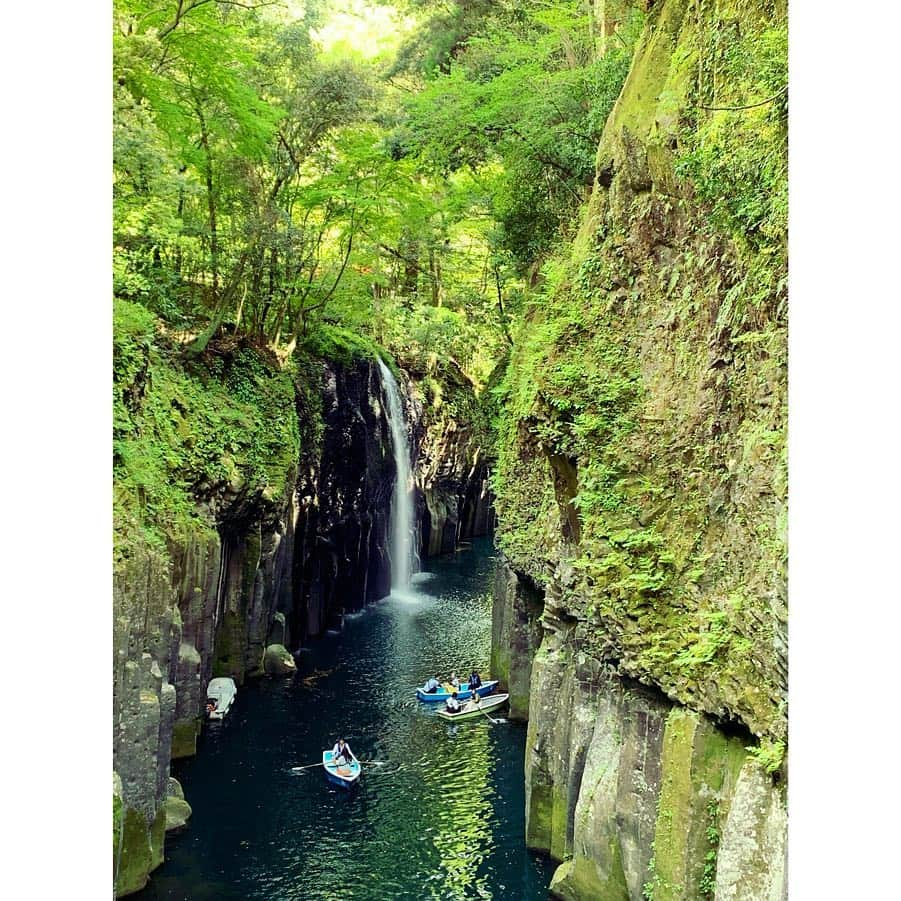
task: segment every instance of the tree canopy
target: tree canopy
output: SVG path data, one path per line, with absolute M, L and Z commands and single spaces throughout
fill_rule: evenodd
M 329 2 L 282 3 L 226 0 L 115 0 L 114 19 L 114 291 L 154 312 L 189 354 L 201 351 L 219 331 L 239 332 L 285 356 L 324 322 L 363 331 L 412 360 L 447 353 L 477 381 L 483 380 L 512 340 L 510 322 L 556 244 L 566 237 L 593 181 L 594 155 L 601 129 L 624 79 L 640 25 L 640 13 L 621 24 L 615 40 L 600 53 L 592 6 L 578 0 L 515 3 L 410 1 L 404 4 L 355 3 L 365 46 L 341 38 L 342 14 Z M 398 26 L 393 43 L 379 36 L 387 17 Z

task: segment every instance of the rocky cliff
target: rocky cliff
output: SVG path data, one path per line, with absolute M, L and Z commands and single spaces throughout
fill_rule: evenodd
M 462 370 L 451 361 L 443 361 L 424 371 L 411 366 L 408 387 L 410 421 L 415 423 L 416 501 L 420 554 L 424 557 L 451 552 L 462 542 L 492 533 L 494 526 L 494 513 L 489 481 L 489 471 L 494 451 L 483 399 L 478 394 L 475 386 Z
M 308 638 L 340 625 L 342 617 L 389 592 L 388 519 L 395 472 L 374 348 L 358 340 L 348 352 L 333 341 L 306 349 L 283 367 L 258 349 L 225 338 L 211 344 L 202 360 L 187 361 L 161 334 L 153 317 L 135 304 L 116 303 L 114 468 L 116 485 L 114 585 L 114 873 L 119 896 L 138 890 L 162 861 L 168 809 L 177 804 L 189 811 L 183 798 L 170 799 L 169 759 L 195 754 L 209 679 L 226 674 L 241 684 L 247 677 L 292 670 L 291 654 Z M 475 489 L 472 474 L 482 472 L 449 418 L 436 427 L 424 419 L 414 384 L 401 373 L 414 452 L 421 440 L 434 451 L 421 483 L 429 494 L 449 504 L 484 491 L 484 473 Z M 169 828 L 185 823 L 182 817 L 169 816 Z
M 784 3 L 660 1 L 641 5 L 646 21 L 629 76 L 605 127 L 597 158 L 597 180 L 576 240 L 526 316 L 505 378 L 497 476 L 498 538 L 508 563 L 497 579 L 492 666 L 511 686 L 513 713 L 527 717 L 527 841 L 561 861 L 551 891 L 564 898 L 780 898 L 785 896 L 787 679 L 786 640 L 786 15 Z

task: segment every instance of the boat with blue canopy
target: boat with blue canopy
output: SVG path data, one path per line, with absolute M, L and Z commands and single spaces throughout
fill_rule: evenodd
M 445 683 L 433 692 L 426 692 L 423 686 L 416 688 L 416 695 L 419 700 L 430 703 L 445 702 L 451 697 L 453 690 L 449 684 Z M 481 698 L 492 693 L 499 684 L 499 680 L 491 680 L 483 683 L 476 691 Z M 461 685 L 457 692 L 457 700 L 464 701 L 472 698 L 472 692 L 467 683 Z
M 351 754 L 352 760 L 348 763 L 336 763 L 332 750 L 325 750 L 322 756 L 323 769 L 329 782 L 345 789 L 351 788 L 361 777 L 362 769 L 359 761 Z

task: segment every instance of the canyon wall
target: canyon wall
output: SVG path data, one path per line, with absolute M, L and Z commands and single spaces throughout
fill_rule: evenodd
M 492 533 L 494 526 L 494 513 L 489 481 L 489 471 L 493 455 L 493 445 L 482 399 L 477 394 L 475 384 L 454 364 L 448 360 L 429 371 L 411 370 L 408 387 L 410 421 L 415 423 L 415 458 L 416 503 L 420 556 L 425 557 L 452 552 L 460 543 Z
M 646 20 L 629 76 L 606 124 L 597 155 L 597 179 L 576 239 L 540 303 L 528 309 L 504 381 L 497 478 L 498 540 L 506 559 L 496 582 L 492 666 L 511 688 L 512 716 L 527 717 L 527 842 L 560 862 L 551 893 L 569 899 L 782 898 L 786 895 L 787 587 L 786 570 L 786 120 L 784 3 L 662 1 L 637 4 Z

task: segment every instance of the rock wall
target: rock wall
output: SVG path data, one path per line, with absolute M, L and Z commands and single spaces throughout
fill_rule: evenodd
M 303 433 L 316 432 L 320 440 L 310 441 L 281 498 L 268 497 L 264 486 L 219 486 L 198 498 L 198 516 L 162 547 L 132 534 L 117 562 L 114 583 L 114 767 L 116 779 L 116 892 L 122 896 L 142 888 L 150 871 L 162 861 L 169 759 L 195 754 L 209 679 L 229 675 L 240 685 L 248 676 L 263 675 L 266 647 L 285 645 L 295 649 L 307 636 L 321 634 L 329 624 L 339 624 L 341 614 L 387 594 L 390 581 L 386 550 L 387 517 L 394 475 L 374 362 L 358 359 L 346 364 L 307 363 L 305 374 L 314 386 L 298 385 L 297 412 Z
M 330 627 L 340 627 L 342 613 L 360 610 L 365 604 L 386 596 L 390 590 L 390 563 L 388 555 L 389 517 L 395 471 L 378 367 L 372 359 L 357 359 L 346 365 L 323 363 L 322 386 L 322 413 L 323 429 L 320 448 L 315 458 L 307 458 L 297 492 L 297 542 L 295 577 L 297 604 L 288 621 L 298 642 L 310 635 L 318 635 Z
M 624 677 L 610 661 L 593 656 L 585 636 L 591 627 L 555 605 L 552 596 L 544 598 L 506 566 L 499 566 L 495 589 L 492 671 L 511 688 L 511 716 L 525 707 L 528 717 L 525 769 L 527 845 L 561 862 L 551 883 L 551 895 L 571 901 L 711 898 L 779 901 L 787 897 L 786 783 L 768 773 L 752 751 L 753 737 L 746 731 L 721 727 L 706 715 L 674 703 L 658 689 Z M 531 674 L 525 697 L 517 689 L 525 673 Z
M 496 584 L 492 664 L 517 694 L 516 711 L 528 706 L 526 769 L 528 844 L 560 861 L 551 893 L 568 899 L 785 898 L 786 892 L 787 581 L 786 576 L 786 258 L 779 175 L 786 157 L 784 96 L 766 80 L 784 71 L 785 3 L 642 2 L 646 22 L 631 70 L 599 142 L 597 180 L 568 260 L 543 302 L 532 307 L 517 336 L 503 387 L 498 469 L 498 539 L 507 563 Z M 763 158 L 774 187 L 760 188 Z M 521 687 L 529 672 L 527 702 Z
M 260 675 L 264 649 L 279 597 L 272 574 L 285 568 L 287 522 L 283 515 L 292 509 L 288 499 L 279 505 L 260 501 L 253 509 L 243 499 L 223 509 L 218 531 L 200 526 L 165 550 L 134 542 L 114 577 L 114 775 L 118 778 L 122 825 L 116 853 L 116 893 L 123 896 L 142 888 L 150 871 L 162 862 L 170 759 L 195 754 L 208 682 L 215 675 L 231 675 L 240 685 L 248 675 Z M 240 509 L 240 520 L 229 517 Z
M 449 362 L 429 371 L 414 371 L 405 383 L 408 400 L 408 417 L 413 424 L 418 542 L 420 557 L 428 557 L 452 552 L 463 542 L 492 533 L 494 528 L 494 512 L 489 480 L 492 446 L 481 400 L 473 383 L 458 367 Z

